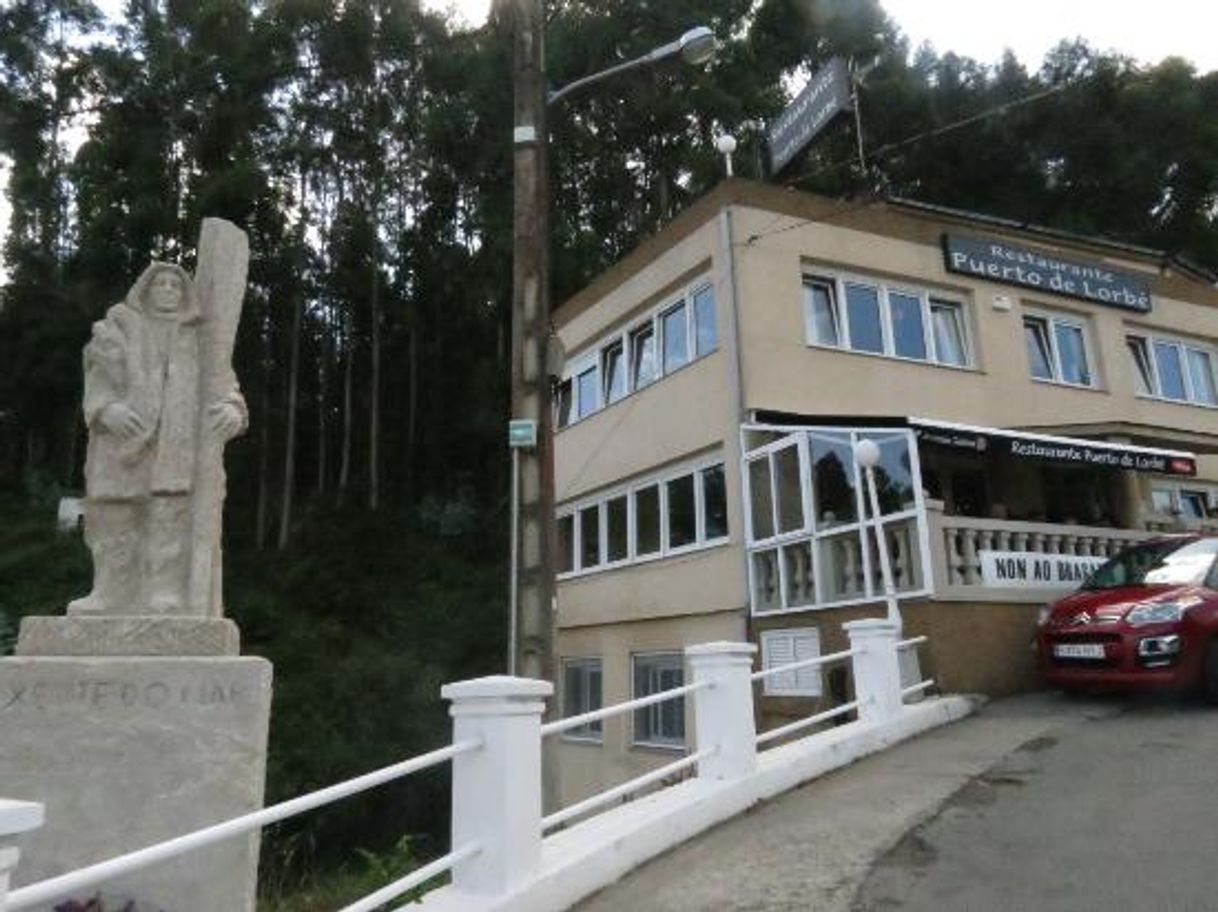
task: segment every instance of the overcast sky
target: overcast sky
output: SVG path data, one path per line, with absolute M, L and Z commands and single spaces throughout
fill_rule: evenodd
M 994 0 L 880 0 L 883 7 L 916 47 L 926 40 L 940 53 L 950 50 L 989 63 L 996 62 L 1008 46 L 1031 71 L 1036 71 L 1046 51 L 1060 40 L 1081 37 L 1100 50 L 1117 50 L 1145 63 L 1156 63 L 1169 54 L 1186 57 L 1202 72 L 1218 69 L 1218 4 L 1212 0 L 1054 0 L 1020 0 L 1013 2 Z M 484 23 L 491 0 L 422 0 L 425 8 L 450 9 L 472 26 Z M 0 244 L 7 228 L 9 213 L 7 198 L 0 197 Z M 109 12 L 121 9 L 121 0 L 101 0 L 100 5 Z M 7 186 L 7 177 L 0 160 L 0 186 Z M 0 283 L 5 279 L 0 266 Z

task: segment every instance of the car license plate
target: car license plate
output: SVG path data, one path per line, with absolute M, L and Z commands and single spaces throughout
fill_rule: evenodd
M 1058 658 L 1093 659 L 1105 659 L 1105 649 L 1103 644 L 1093 643 L 1056 643 L 1053 648 L 1054 656 Z

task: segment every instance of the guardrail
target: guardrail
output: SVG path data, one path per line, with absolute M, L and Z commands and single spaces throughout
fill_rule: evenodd
M 370 912 L 449 870 L 453 885 L 426 895 L 423 910 L 564 909 L 563 902 L 592 892 L 622 872 L 620 860 L 586 868 L 588 858 L 621 855 L 621 829 L 602 835 L 596 828 L 602 819 L 631 811 L 619 802 L 692 769 L 694 786 L 700 782 L 704 793 L 688 792 L 666 813 L 684 815 L 680 823 L 667 822 L 634 852 L 641 861 L 699 830 L 786 786 L 824 770 L 963 712 L 949 708 L 941 721 L 924 712 L 913 722 L 903 716 L 905 698 L 932 687 L 933 679 L 903 687 L 898 653 L 925 642 L 925 636 L 900 640 L 899 625 L 883 619 L 846 623 L 850 649 L 753 672 L 753 644 L 720 642 L 686 648 L 692 682 L 669 690 L 541 725 L 544 701 L 554 690 L 549 682 L 498 676 L 453 683 L 441 689 L 453 719 L 452 745 L 330 787 L 127 854 L 8 892 L 9 878 L 17 862 L 16 836 L 41 825 L 41 806 L 0 800 L 0 912 L 14 912 L 47 903 L 224 839 L 236 836 L 445 762 L 453 763 L 451 852 L 347 907 L 341 912 Z M 670 700 L 692 699 L 695 725 L 689 755 L 543 817 L 541 813 L 541 745 L 544 738 Z M 776 675 L 849 660 L 853 669 L 855 699 L 759 735 L 754 721 L 754 684 Z M 856 716 L 855 722 L 768 749 L 762 769 L 758 748 L 848 713 Z M 565 868 L 542 855 L 580 832 L 585 840 Z M 547 838 L 544 834 L 575 821 L 574 827 Z M 826 749 L 817 756 L 817 738 L 826 739 Z M 648 793 L 652 800 L 679 787 Z

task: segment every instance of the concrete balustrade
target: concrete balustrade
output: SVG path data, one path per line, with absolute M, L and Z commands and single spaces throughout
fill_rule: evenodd
M 696 750 L 714 752 L 698 764 L 698 776 L 707 779 L 732 779 L 752 774 L 756 768 L 756 732 L 751 674 L 756 645 L 745 643 L 713 642 L 686 648 L 685 653 L 694 683 L 708 682 L 711 686 L 696 692 L 694 696 L 695 735 Z

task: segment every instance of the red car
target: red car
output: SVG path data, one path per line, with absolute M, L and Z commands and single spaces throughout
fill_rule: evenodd
M 1125 549 L 1095 571 L 1080 590 L 1042 610 L 1037 639 L 1040 666 L 1046 681 L 1067 691 L 1090 689 L 1200 689 L 1208 701 L 1218 701 L 1218 537 L 1193 536 L 1160 537 Z

